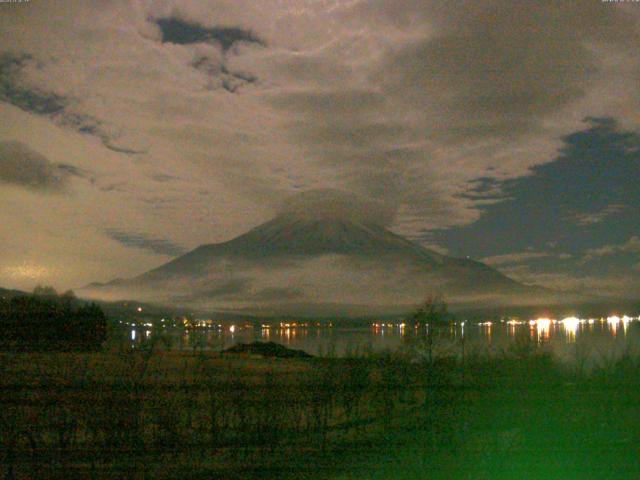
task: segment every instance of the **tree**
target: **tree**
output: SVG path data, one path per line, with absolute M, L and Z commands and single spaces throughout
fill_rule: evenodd
M 426 342 L 427 356 L 430 364 L 433 360 L 433 345 L 434 327 L 438 324 L 444 323 L 448 318 L 448 310 L 447 305 L 442 295 L 429 295 L 426 299 L 410 316 L 407 323 L 413 326 L 426 327 L 426 335 L 424 339 Z
M 419 306 L 416 309 L 409 318 L 409 323 L 414 326 L 430 326 L 438 323 L 442 323 L 446 321 L 448 317 L 448 307 L 442 295 L 429 295 L 423 303 Z
M 48 297 L 57 297 L 58 295 L 57 291 L 51 286 L 45 286 L 39 285 L 34 288 L 33 295 L 37 296 Z
M 66 291 L 60 295 L 60 297 L 66 299 L 75 300 L 76 298 L 76 296 L 73 290 L 68 290 Z
M 69 299 L 39 295 L 15 297 L 8 301 L 0 304 L 0 347 L 28 351 L 32 350 L 41 351 L 73 350 L 77 351 L 98 350 L 106 338 L 106 328 L 107 320 L 103 311 L 95 304 L 77 306 Z M 37 290 L 41 293 L 45 288 Z

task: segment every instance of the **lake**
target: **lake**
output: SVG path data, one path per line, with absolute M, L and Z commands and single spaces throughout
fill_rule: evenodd
M 432 352 L 434 356 L 495 355 L 536 347 L 549 352 L 563 362 L 585 362 L 592 364 L 611 362 L 627 354 L 637 355 L 640 351 L 640 318 L 625 316 L 585 319 L 573 317 L 561 319 L 550 319 L 542 318 L 530 320 L 504 319 L 499 321 L 475 322 L 462 322 L 434 328 L 431 333 L 433 340 Z M 239 323 L 217 324 L 195 328 L 178 328 L 164 329 L 164 336 L 169 338 L 169 348 L 183 350 L 221 350 L 240 342 L 271 341 L 315 355 L 342 356 L 369 352 L 394 351 L 402 348 L 418 350 L 425 354 L 429 333 L 427 327 L 412 328 L 403 323 L 382 323 L 373 321 L 362 327 L 317 326 L 308 323 L 294 322 L 257 326 Z M 152 337 L 156 327 L 146 326 L 132 326 L 125 329 L 122 334 L 132 346 L 140 346 Z

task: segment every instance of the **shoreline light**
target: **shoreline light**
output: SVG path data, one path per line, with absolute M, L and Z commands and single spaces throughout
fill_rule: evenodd
M 576 335 L 579 326 L 581 322 L 580 318 L 574 317 L 566 317 L 560 321 L 564 328 L 569 338 L 574 338 Z
M 538 318 L 529 322 L 530 326 L 535 326 L 538 336 L 546 339 L 549 335 L 550 331 L 550 327 L 552 323 L 552 320 L 548 318 Z

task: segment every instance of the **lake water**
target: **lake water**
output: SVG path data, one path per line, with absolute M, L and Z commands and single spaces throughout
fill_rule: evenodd
M 460 356 L 464 354 L 499 355 L 506 352 L 537 347 L 548 351 L 560 360 L 565 362 L 586 361 L 593 364 L 610 362 L 626 354 L 640 355 L 640 322 L 638 317 L 614 317 L 590 319 L 567 318 L 563 319 L 507 320 L 476 323 L 467 322 L 434 328 L 432 332 L 433 343 L 432 352 L 434 356 Z M 403 348 L 418 350 L 426 354 L 428 331 L 426 327 L 415 328 L 399 323 L 374 323 L 362 327 L 354 328 L 303 326 L 294 323 L 273 325 L 268 328 L 237 324 L 215 325 L 209 328 L 167 329 L 164 336 L 170 337 L 170 348 L 182 350 L 221 350 L 240 342 L 271 341 L 315 355 L 330 355 L 341 356 L 372 351 L 396 350 Z M 153 336 L 153 327 L 137 327 L 126 329 L 124 334 L 132 346 L 139 346 Z

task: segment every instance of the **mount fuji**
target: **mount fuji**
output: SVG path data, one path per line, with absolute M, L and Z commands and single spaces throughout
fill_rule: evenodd
M 309 192 L 292 202 L 273 219 L 227 242 L 203 245 L 165 264 L 133 278 L 115 280 L 106 284 L 92 284 L 79 291 L 82 296 L 107 300 L 134 299 L 145 302 L 203 310 L 229 311 L 268 315 L 286 314 L 305 315 L 357 315 L 401 312 L 414 307 L 429 295 L 442 294 L 448 303 L 458 306 L 537 305 L 557 301 L 558 295 L 540 287 L 522 285 L 481 262 L 465 258 L 456 258 L 437 253 L 388 230 L 381 219 L 379 205 L 356 200 L 350 196 Z

